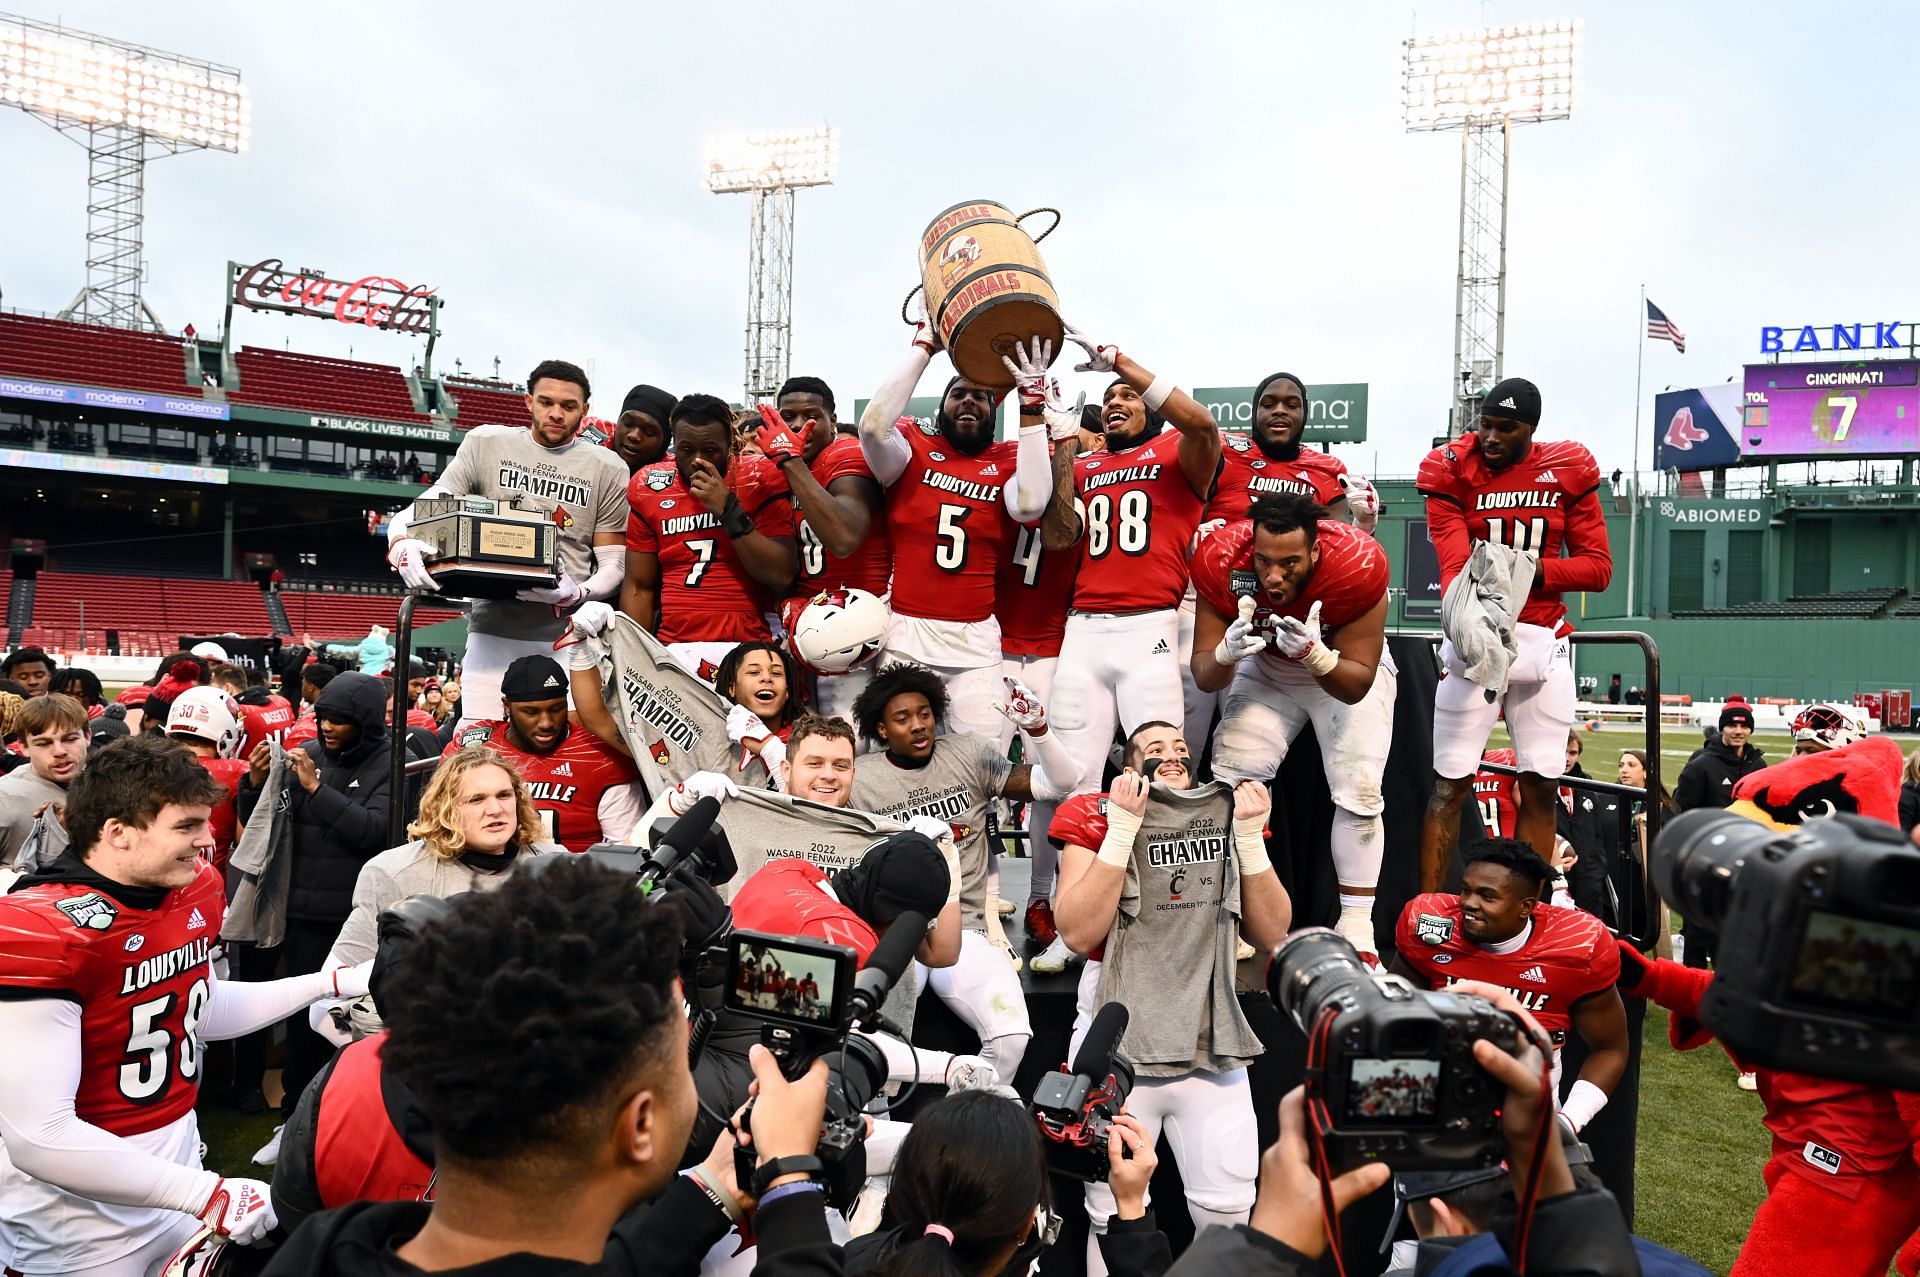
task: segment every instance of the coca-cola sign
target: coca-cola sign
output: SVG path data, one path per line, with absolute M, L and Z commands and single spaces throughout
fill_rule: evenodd
M 271 258 L 250 266 L 232 265 L 232 301 L 249 309 L 302 314 L 338 322 L 411 333 L 432 332 L 435 289 L 409 285 L 391 277 L 367 276 L 351 281 L 337 280 L 318 273 L 287 269 L 281 259 Z

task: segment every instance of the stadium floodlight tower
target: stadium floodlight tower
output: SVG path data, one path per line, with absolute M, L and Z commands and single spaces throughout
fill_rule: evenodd
M 1570 119 L 1575 99 L 1578 20 L 1492 28 L 1405 40 L 1404 119 L 1407 132 L 1459 130 L 1463 133 L 1454 363 L 1451 398 L 1456 436 L 1477 420 L 1478 400 L 1503 377 L 1509 160 L 1513 125 Z
M 827 127 L 806 131 L 726 136 L 708 140 L 705 184 L 714 194 L 752 193 L 749 299 L 745 341 L 744 406 L 772 399 L 787 376 L 791 334 L 792 274 L 795 193 L 798 188 L 832 184 L 837 164 L 837 130 Z
M 0 14 L 0 105 L 26 111 L 88 149 L 88 183 L 86 284 L 60 317 L 137 329 L 162 327 L 142 296 L 144 171 L 147 158 L 203 148 L 238 153 L 246 148 L 250 127 L 248 97 L 237 69 L 12 15 Z

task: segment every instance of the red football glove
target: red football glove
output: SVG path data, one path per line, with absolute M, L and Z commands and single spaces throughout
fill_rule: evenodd
M 761 404 L 757 407 L 763 423 L 756 433 L 756 439 L 761 451 L 777 466 L 796 456 L 804 456 L 804 445 L 811 428 L 811 423 L 804 424 L 798 438 L 772 405 Z

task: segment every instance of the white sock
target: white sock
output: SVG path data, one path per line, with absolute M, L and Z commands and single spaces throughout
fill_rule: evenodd
M 1378 942 L 1375 937 L 1372 918 L 1374 897 L 1352 895 L 1342 891 L 1340 895 L 1340 915 L 1335 929 L 1361 952 L 1378 953 Z
M 1031 876 L 1029 902 L 1048 900 L 1053 894 L 1059 850 L 1046 835 L 1058 804 L 1036 801 L 1028 807 L 1028 849 L 1031 865 Z

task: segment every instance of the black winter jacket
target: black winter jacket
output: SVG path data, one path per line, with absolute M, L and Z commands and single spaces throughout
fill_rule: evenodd
M 1904 783 L 1899 796 L 1898 809 L 1899 822 L 1902 831 L 1910 834 L 1916 825 L 1920 825 L 1920 784 Z
M 1749 741 L 1741 755 L 1736 756 L 1731 747 L 1716 739 L 1707 742 L 1699 753 L 1690 760 L 1678 779 L 1673 796 L 1677 809 L 1682 812 L 1700 809 L 1723 809 L 1731 803 L 1733 791 L 1740 779 L 1768 765 L 1762 753 Z
M 289 789 L 290 805 L 283 817 L 291 821 L 291 881 L 288 904 L 289 918 L 342 924 L 351 912 L 353 888 L 364 863 L 389 846 L 390 745 L 384 718 L 388 701 L 381 680 L 358 674 L 341 674 L 328 684 L 316 702 L 316 712 L 351 719 L 361 727 L 359 739 L 338 755 L 326 750 L 322 739 L 309 740 L 298 747 L 316 759 L 320 780 L 311 794 L 295 783 Z M 262 794 L 247 778 L 235 797 L 235 809 L 242 823 L 250 820 Z

